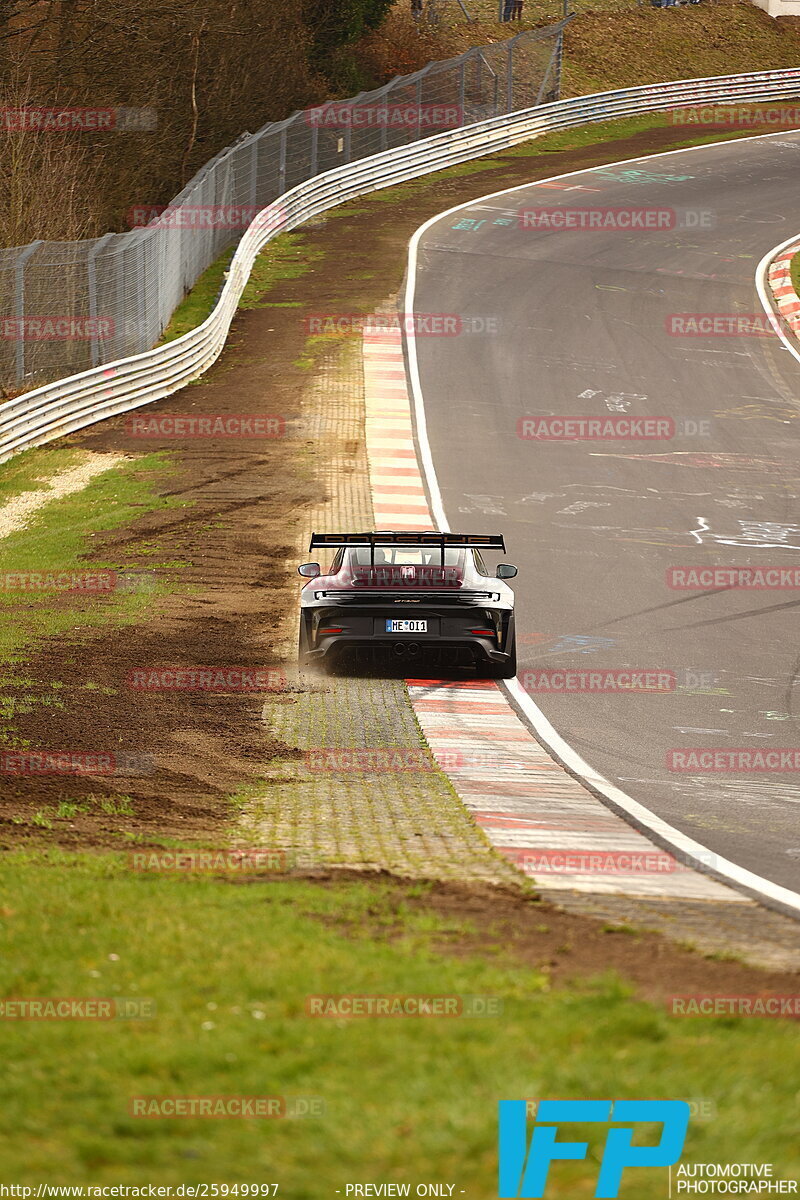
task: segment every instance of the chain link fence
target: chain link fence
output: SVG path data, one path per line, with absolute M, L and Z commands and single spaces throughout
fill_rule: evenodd
M 507 42 L 474 48 L 457 58 L 431 64 L 409 76 L 396 78 L 380 89 L 304 111 L 241 138 L 205 165 L 163 212 L 135 208 L 128 216 L 134 227 L 128 232 L 77 242 L 34 242 L 27 246 L 0 250 L 0 385 L 18 392 L 147 350 L 157 343 L 173 312 L 204 270 L 237 241 L 256 213 L 267 208 L 264 220 L 280 219 L 280 196 L 292 187 L 324 171 L 441 132 L 558 98 L 563 22 L 547 28 L 524 32 Z
M 439 29 L 443 27 L 452 29 L 467 23 L 506 23 L 509 34 L 524 24 L 526 28 L 556 21 L 569 14 L 576 16 L 586 14 L 629 13 L 635 9 L 666 8 L 701 4 L 705 7 L 732 7 L 736 0 L 410 0 L 412 12 L 421 28 Z

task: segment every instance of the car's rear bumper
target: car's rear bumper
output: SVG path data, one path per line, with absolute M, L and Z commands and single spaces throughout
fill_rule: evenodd
M 308 663 L 345 659 L 398 665 L 427 664 L 501 669 L 511 662 L 514 639 L 514 610 L 508 606 L 464 603 L 370 603 L 359 602 L 350 604 L 304 606 L 301 615 L 300 661 Z M 386 628 L 388 624 L 401 621 L 423 627 L 417 631 L 397 631 Z
M 510 655 L 498 649 L 494 639 L 475 637 L 454 638 L 405 635 L 374 636 L 367 638 L 343 634 L 321 637 L 317 646 L 301 655 L 307 662 L 349 659 L 399 664 L 406 663 L 433 664 L 445 666 L 501 666 L 509 662 Z

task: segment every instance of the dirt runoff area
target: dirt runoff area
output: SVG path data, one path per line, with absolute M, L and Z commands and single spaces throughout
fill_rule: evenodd
M 760 970 L 733 959 L 704 957 L 654 934 L 612 921 L 602 921 L 563 911 L 504 885 L 440 882 L 409 891 L 403 881 L 382 875 L 371 876 L 372 882 L 395 892 L 397 906 L 411 912 L 434 913 L 446 927 L 432 945 L 438 953 L 467 958 L 496 954 L 499 961 L 514 961 L 546 974 L 554 988 L 616 969 L 641 998 L 656 1004 L 667 1003 L 675 1015 L 703 1015 L 702 1003 L 719 996 L 721 1007 L 716 1015 L 733 1015 L 724 1008 L 725 998 L 743 997 L 743 1008 L 750 1000 L 753 1016 L 758 1013 L 757 1001 L 772 998 L 772 1015 L 796 1018 L 797 998 L 800 993 L 800 973 L 795 969 Z M 387 922 L 385 909 L 376 904 L 373 927 L 361 917 L 350 921 L 341 913 L 324 921 L 352 938 L 370 937 L 389 941 L 404 935 L 403 921 Z M 319 881 L 334 889 L 361 875 L 339 872 L 318 874 Z M 673 1010 L 670 1000 L 678 991 L 680 995 Z
M 172 397 L 137 412 L 149 424 L 166 416 L 279 417 L 282 437 L 172 437 L 168 426 L 148 438 L 133 436 L 129 417 L 112 418 L 69 438 L 63 445 L 106 454 L 137 455 L 157 450 L 168 454 L 172 468 L 160 474 L 155 487 L 183 506 L 148 512 L 125 527 L 95 536 L 89 562 L 139 563 L 156 546 L 163 573 L 178 590 L 158 599 L 141 622 L 108 629 L 82 625 L 79 632 L 38 641 L 12 669 L 3 690 L 14 706 L 13 745 L 41 751 L 115 754 L 124 767 L 113 775 L 4 775 L 0 845 L 55 843 L 68 848 L 222 842 L 237 807 L 231 795 L 252 785 L 269 761 L 299 753 L 271 735 L 261 719 L 265 685 L 163 690 L 134 689 L 126 684 L 133 673 L 168 667 L 286 672 L 285 690 L 291 695 L 298 582 L 295 572 L 299 533 L 307 510 L 324 500 L 323 462 L 307 428 L 309 378 L 336 349 L 337 342 L 308 341 L 306 317 L 318 312 L 370 312 L 402 283 L 408 237 L 426 218 L 461 201 L 533 179 L 662 150 L 676 144 L 676 129 L 664 126 L 612 143 L 527 157 L 499 156 L 482 172 L 419 182 L 351 204 L 300 232 L 297 269 L 272 286 L 260 307 L 238 313 L 224 355 L 202 380 Z M 34 702 L 55 687 L 63 701 L 58 707 Z

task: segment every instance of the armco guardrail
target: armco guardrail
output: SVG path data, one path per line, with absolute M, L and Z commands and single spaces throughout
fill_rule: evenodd
M 451 166 L 552 131 L 641 113 L 712 104 L 754 103 L 800 96 L 799 68 L 646 86 L 558 101 L 454 130 L 320 174 L 284 193 L 278 202 L 261 211 L 243 235 L 215 309 L 204 323 L 179 339 L 146 352 L 50 384 L 0 405 L 0 462 L 26 448 L 45 443 L 103 419 L 163 399 L 203 373 L 221 353 L 236 309 L 257 255 L 272 238 L 353 197 Z

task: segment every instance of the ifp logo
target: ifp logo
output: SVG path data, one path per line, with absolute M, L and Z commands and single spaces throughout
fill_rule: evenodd
M 544 1196 L 551 1162 L 559 1160 L 581 1160 L 587 1158 L 588 1142 L 556 1141 L 559 1124 L 580 1122 L 626 1123 L 623 1127 L 610 1129 L 607 1135 L 594 1197 L 604 1199 L 617 1197 L 624 1169 L 628 1167 L 665 1167 L 677 1162 L 682 1152 L 690 1114 L 689 1103 L 678 1100 L 539 1101 L 531 1142 L 528 1149 L 526 1123 L 527 1105 L 525 1100 L 499 1101 L 499 1197 L 503 1200 L 539 1198 Z M 633 1145 L 634 1123 L 661 1123 L 661 1137 L 657 1144 L 647 1146 Z

